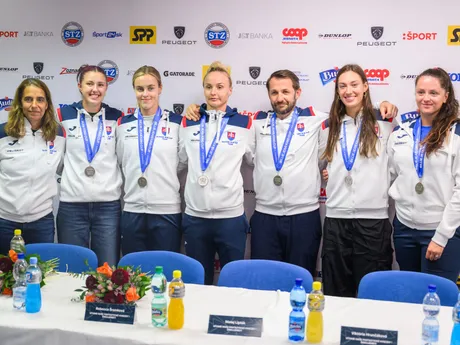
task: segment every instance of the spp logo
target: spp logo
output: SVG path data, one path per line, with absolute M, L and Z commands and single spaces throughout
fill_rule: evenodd
M 334 67 L 333 69 L 326 70 L 319 73 L 320 78 L 323 86 L 331 82 L 331 81 L 335 81 L 337 76 L 338 70 L 339 69 L 338 67 Z
M 285 44 L 307 44 L 307 43 L 304 39 L 308 34 L 308 30 L 305 28 L 284 28 L 282 32 L 283 36 L 282 43 Z
M 130 44 L 156 44 L 156 26 L 130 26 Z
M 387 69 L 365 69 L 364 72 L 367 78 L 370 85 L 389 85 L 388 83 L 384 81 L 390 75 L 390 71 Z
M 218 49 L 223 48 L 229 42 L 230 38 L 230 34 L 229 30 L 225 24 L 219 22 L 215 22 L 207 26 L 204 33 L 204 37 L 206 42 L 210 47 Z
M 81 25 L 76 22 L 70 22 L 66 24 L 62 27 L 61 33 L 61 37 L 63 41 L 67 46 L 71 47 L 75 47 L 79 45 L 82 41 L 84 37 L 84 31 Z
M 6 98 L 0 99 L 0 110 L 10 111 L 12 108 L 13 99 L 8 97 L 4 97 Z
M 450 25 L 451 26 L 448 26 L 447 45 L 460 45 L 460 25 Z
M 18 36 L 18 31 L 0 31 L 0 38 L 17 38 Z
M 403 39 L 404 40 L 436 40 L 437 33 L 426 33 L 422 32 L 418 33 L 409 31 L 407 33 L 403 33 L 402 37 Z
M 119 74 L 119 70 L 117 65 L 113 61 L 109 60 L 103 60 L 97 65 L 100 67 L 105 71 L 107 78 L 108 84 L 113 84 L 118 78 Z

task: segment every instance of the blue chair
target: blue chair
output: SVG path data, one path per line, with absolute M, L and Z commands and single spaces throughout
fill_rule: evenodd
M 172 281 L 172 274 L 174 270 L 181 270 L 183 283 L 200 284 L 204 284 L 204 269 L 200 262 L 185 255 L 174 252 L 166 251 L 143 251 L 141 252 L 136 252 L 125 255 L 119 261 L 118 266 L 126 266 L 141 267 L 142 272 L 154 274 L 156 266 L 163 266 L 164 273 L 168 281 Z
M 218 286 L 235 287 L 259 290 L 278 290 L 290 292 L 295 284 L 295 278 L 303 278 L 303 285 L 307 293 L 311 291 L 313 279 L 309 271 L 299 266 L 283 262 L 267 260 L 238 260 L 226 264 L 221 270 L 218 282 Z
M 363 277 L 359 285 L 358 292 L 358 298 L 367 299 L 401 302 L 422 304 L 424 297 L 428 291 L 428 284 L 434 284 L 437 288 L 437 294 L 439 295 L 442 306 L 454 306 L 458 300 L 459 289 L 455 283 L 445 278 L 433 275 L 418 272 L 402 271 L 381 271 L 370 273 Z
M 60 272 L 82 273 L 91 269 L 95 270 L 98 266 L 98 260 L 96 254 L 91 250 L 87 248 L 75 245 L 54 243 L 37 243 L 35 244 L 28 244 L 25 246 L 27 255 L 34 254 L 38 254 L 43 261 L 46 261 L 55 258 L 59 258 L 59 265 L 56 269 Z M 85 263 L 85 259 L 89 266 L 89 268 Z

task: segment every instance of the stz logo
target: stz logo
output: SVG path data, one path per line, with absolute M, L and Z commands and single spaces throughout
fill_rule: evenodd
M 458 25 L 451 25 L 449 26 L 448 27 L 447 44 L 450 45 L 460 45 L 460 26 Z
M 66 24 L 65 24 L 61 31 L 61 37 L 63 41 L 67 46 L 71 47 L 75 47 L 79 45 L 82 41 L 84 37 L 84 32 L 82 26 L 76 22 L 70 22 Z
M 183 26 L 175 26 L 174 29 L 175 36 L 179 39 L 180 39 L 184 36 L 185 32 L 185 27 Z
M 254 79 L 257 79 L 259 77 L 261 69 L 260 67 L 256 67 L 252 66 L 253 67 L 249 67 L 249 72 L 250 76 Z
M 184 104 L 173 104 L 173 109 L 174 113 L 181 115 L 183 113 L 184 109 Z
M 109 60 L 102 60 L 98 65 L 98 67 L 102 68 L 104 71 L 107 77 L 107 81 L 109 85 L 114 83 L 118 78 L 119 74 L 119 70 L 117 65 L 113 61 Z
M 156 44 L 156 26 L 143 27 L 141 26 L 130 26 L 130 44 Z
M 33 67 L 35 71 L 37 74 L 41 74 L 42 70 L 43 72 L 44 63 L 42 62 L 34 62 L 33 65 Z

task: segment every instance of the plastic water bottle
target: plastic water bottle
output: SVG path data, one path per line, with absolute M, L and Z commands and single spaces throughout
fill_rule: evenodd
M 15 283 L 13 287 L 13 307 L 16 309 L 21 310 L 25 308 L 26 290 L 26 273 L 28 265 L 24 258 L 24 253 L 19 253 L 17 260 L 14 265 L 13 270 L 13 276 L 15 280 Z
M 422 345 L 437 345 L 439 337 L 439 323 L 437 317 L 440 311 L 440 301 L 439 297 L 436 292 L 436 286 L 430 284 L 428 287 L 429 292 L 425 296 L 423 300 L 423 309 L 425 316 L 422 326 Z
M 321 342 L 323 337 L 323 319 L 322 312 L 325 306 L 325 298 L 323 293 L 321 289 L 322 285 L 321 282 L 315 281 L 312 285 L 312 290 L 308 297 L 308 303 L 309 315 L 307 321 L 307 339 L 308 343 L 315 344 Z
M 452 317 L 454 324 L 451 337 L 451 341 L 450 345 L 460 345 L 460 295 L 459 293 L 458 300 L 458 301 L 454 307 L 452 313 Z
M 41 298 L 40 284 L 42 279 L 42 274 L 40 269 L 37 264 L 37 257 L 31 257 L 29 266 L 26 273 L 26 313 L 35 313 L 40 311 L 42 303 Z
M 167 322 L 167 301 L 165 296 L 167 283 L 166 277 L 163 273 L 163 266 L 156 266 L 155 273 L 152 278 L 152 286 L 153 298 L 151 304 L 151 312 L 152 322 L 153 326 L 158 327 L 164 327 Z
M 181 271 L 176 269 L 173 273 L 173 279 L 169 285 L 169 293 L 170 301 L 168 309 L 168 328 L 177 330 L 182 328 L 184 323 L 184 308 L 183 299 L 185 295 L 185 286 L 181 278 Z
M 305 337 L 305 314 L 303 310 L 306 303 L 306 294 L 305 290 L 302 285 L 303 280 L 300 278 L 296 278 L 294 286 L 290 293 L 290 302 L 292 310 L 289 316 L 289 341 L 297 343 L 298 342 L 303 342 Z
M 22 233 L 20 229 L 15 229 L 14 232 L 14 236 L 11 241 L 10 244 L 10 249 L 15 251 L 17 253 L 23 253 L 25 250 L 25 243 L 21 235 Z

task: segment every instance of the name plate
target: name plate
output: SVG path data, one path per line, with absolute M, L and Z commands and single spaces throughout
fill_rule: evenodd
M 363 328 L 341 326 L 341 338 L 340 345 L 397 345 L 398 333 L 397 331 Z
M 85 321 L 107 322 L 111 323 L 134 324 L 135 306 L 136 305 L 117 304 L 95 303 L 86 303 Z
M 240 317 L 234 316 L 210 315 L 209 319 L 208 330 L 208 334 L 234 335 L 236 336 L 261 337 L 263 321 L 263 318 Z

